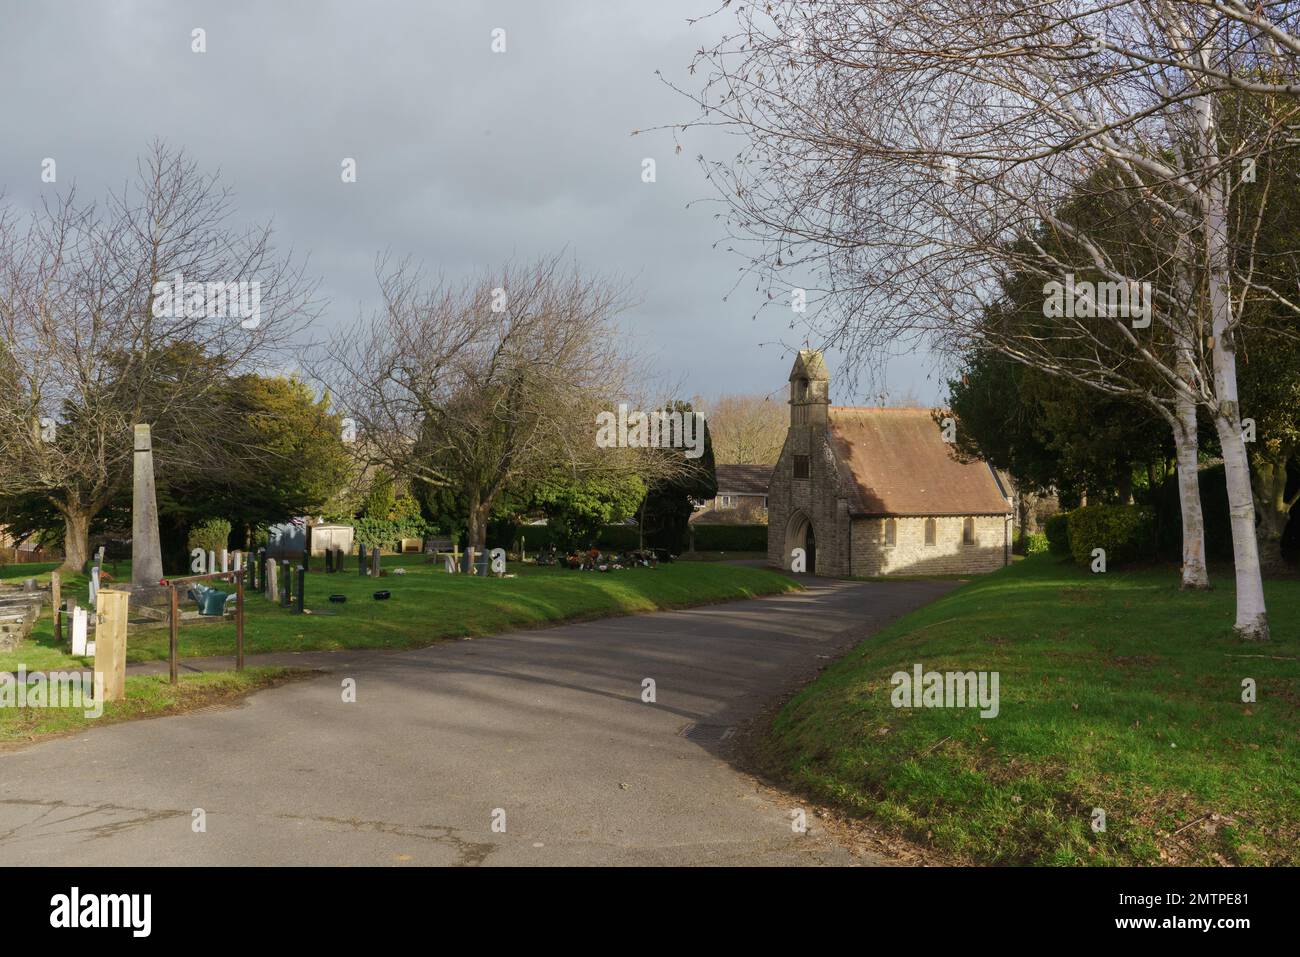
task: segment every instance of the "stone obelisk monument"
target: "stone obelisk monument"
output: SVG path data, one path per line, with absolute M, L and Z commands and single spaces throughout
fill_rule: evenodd
M 156 499 L 150 425 L 137 423 L 134 428 L 134 478 L 133 503 L 132 587 L 156 586 L 163 576 L 158 515 Z

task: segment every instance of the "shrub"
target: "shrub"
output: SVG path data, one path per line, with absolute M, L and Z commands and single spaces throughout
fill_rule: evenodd
M 428 523 L 417 516 L 409 516 L 401 519 L 383 519 L 364 517 L 357 519 L 354 523 L 354 538 L 357 544 L 363 544 L 370 548 L 394 548 L 403 539 L 409 538 L 413 539 L 422 538 L 428 529 Z
M 1154 553 L 1154 526 L 1152 512 L 1143 506 L 1110 505 L 1102 504 L 1082 507 L 1071 512 L 1068 519 L 1070 548 L 1075 562 L 1086 565 L 1091 562 L 1093 549 L 1100 548 L 1105 550 L 1107 565 L 1130 562 Z
M 190 551 L 200 548 L 207 552 L 218 553 L 227 547 L 232 526 L 229 521 L 222 519 L 210 519 L 195 525 L 190 528 L 187 539 L 187 547 Z
M 1044 532 L 1050 553 L 1063 557 L 1071 554 L 1069 531 L 1069 512 L 1062 511 L 1046 519 L 1044 523 Z
M 1028 556 L 1048 553 L 1049 549 L 1049 543 L 1047 535 L 1043 533 L 1033 533 L 1023 536 L 1024 548 L 1024 553 Z

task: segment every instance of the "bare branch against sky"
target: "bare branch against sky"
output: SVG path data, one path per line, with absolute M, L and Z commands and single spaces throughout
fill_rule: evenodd
M 0 40 L 0 100 L 7 129 L 0 141 L 0 189 L 17 207 L 35 208 L 59 188 L 75 184 L 85 196 L 102 196 L 132 175 L 136 158 L 155 137 L 184 150 L 202 171 L 219 172 L 248 223 L 272 221 L 280 248 L 307 259 L 327 306 L 314 338 L 320 341 L 380 303 L 372 269 L 377 250 L 410 257 L 450 277 L 473 277 L 487 264 L 551 254 L 560 247 L 598 274 L 627 276 L 642 302 L 620 320 L 627 333 L 641 337 L 664 383 L 686 382 L 691 393 L 768 392 L 783 384 L 788 367 L 789 314 L 756 313 L 766 296 L 739 280 L 743 263 L 727 246 L 695 156 L 722 158 L 734 148 L 726 136 L 705 131 L 685 137 L 681 154 L 670 135 L 630 135 L 679 118 L 681 101 L 656 77 L 685 82 L 693 52 L 722 35 L 712 0 L 609 5 L 571 0 L 461 4 L 397 3 L 364 9 L 351 3 L 78 4 L 75 17 L 56 9 L 4 0 Z M 937 398 L 924 362 L 908 358 L 891 371 L 890 388 Z M 57 184 L 42 181 L 43 159 L 55 159 Z M 356 182 L 341 182 L 341 163 L 356 161 Z M 655 182 L 642 181 L 645 159 L 655 159 Z M 493 52 L 493 29 L 504 29 L 504 52 Z M 206 52 L 193 52 L 195 29 L 202 29 Z

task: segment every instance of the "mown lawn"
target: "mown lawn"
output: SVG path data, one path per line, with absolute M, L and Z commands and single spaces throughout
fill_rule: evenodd
M 1164 568 L 1091 574 L 1042 555 L 974 581 L 863 642 L 789 702 L 774 720 L 761 755 L 769 770 L 814 795 L 968 862 L 1007 864 L 1299 864 L 1300 860 L 1300 581 L 1275 581 L 1265 584 L 1274 638 L 1269 644 L 1243 643 L 1231 635 L 1233 597 L 1230 569 L 1220 569 L 1212 593 L 1180 594 L 1175 571 Z M 927 671 L 998 671 L 1001 713 L 983 720 L 974 709 L 894 708 L 891 676 L 918 663 Z M 1256 703 L 1242 703 L 1244 678 L 1257 685 Z M 1104 832 L 1092 829 L 1094 808 L 1105 812 Z
M 279 651 L 422 647 L 444 638 L 481 635 L 547 623 L 641 612 L 778 593 L 799 587 L 786 576 L 761 568 L 710 563 L 681 563 L 603 573 L 511 564 L 513 578 L 493 579 L 446 574 L 441 563 L 426 563 L 423 556 L 385 556 L 382 564 L 388 574 L 377 580 L 358 576 L 354 557 L 348 571 L 329 575 L 320 570 L 307 575 L 307 614 L 297 615 L 254 593 L 247 597 L 245 654 Z M 14 652 L 0 653 L 0 670 L 12 670 L 23 664 L 30 670 L 88 664 L 88 660 L 71 658 L 54 645 L 52 623 L 47 613 L 26 642 Z M 233 654 L 234 625 L 223 623 L 182 625 L 179 644 L 182 657 Z M 132 634 L 128 641 L 128 662 L 166 658 L 168 636 L 166 627 Z M 46 581 L 53 566 L 20 565 L 0 568 L 1 578 L 20 579 L 36 575 Z M 85 605 L 85 577 L 79 576 L 64 582 L 64 595 L 74 595 Z M 378 589 L 391 591 L 391 599 L 378 602 L 371 595 Z M 347 596 L 346 604 L 327 601 L 332 592 Z M 118 573 L 129 579 L 129 566 L 122 562 Z M 398 566 L 406 569 L 406 575 L 390 574 Z

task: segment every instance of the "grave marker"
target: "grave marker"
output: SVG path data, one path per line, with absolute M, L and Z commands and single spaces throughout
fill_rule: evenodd
M 158 516 L 155 487 L 150 425 L 137 423 L 134 427 L 134 439 L 132 521 L 132 584 L 137 586 L 156 585 L 163 576 Z
M 69 599 L 71 618 L 70 626 L 72 647 L 70 652 L 75 656 L 85 656 L 87 652 L 87 637 L 88 627 L 87 610 L 77 607 L 72 599 Z

